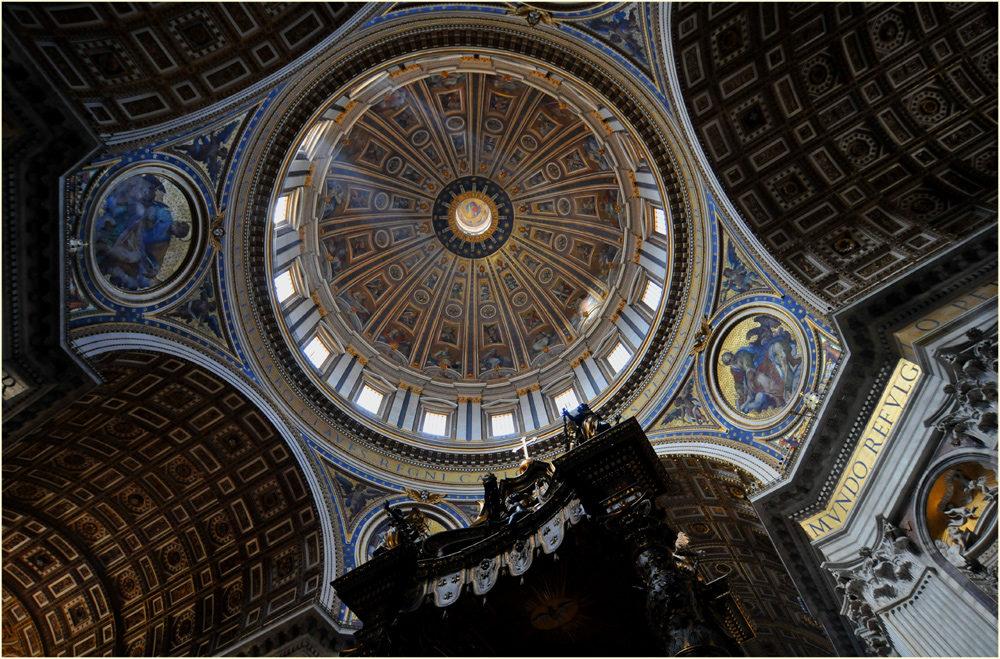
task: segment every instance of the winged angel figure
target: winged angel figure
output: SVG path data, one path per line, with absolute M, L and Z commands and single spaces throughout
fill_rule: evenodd
M 235 121 L 220 129 L 200 135 L 191 143 L 174 146 L 174 149 L 188 156 L 205 166 L 213 183 L 217 183 L 222 166 L 229 154 L 229 150 L 225 145 L 226 141 L 231 137 L 239 122 Z
M 425 490 L 406 489 L 405 492 L 410 499 L 417 502 L 431 504 L 437 503 L 445 499 L 445 495 L 436 493 L 432 494 Z
M 511 8 L 506 11 L 507 14 L 525 18 L 530 27 L 534 27 L 541 23 L 549 25 L 555 23 L 549 13 L 531 6 L 525 4 L 518 7 L 510 6 Z

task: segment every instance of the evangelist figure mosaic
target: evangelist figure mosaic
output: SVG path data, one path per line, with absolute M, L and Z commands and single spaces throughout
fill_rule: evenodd
M 718 382 L 726 404 L 739 414 L 754 419 L 766 419 L 776 416 L 792 403 L 802 377 L 804 362 L 800 340 L 789 329 L 788 324 L 773 315 L 761 313 L 745 319 L 732 328 L 724 339 L 716 366 Z
M 660 421 L 660 426 L 698 426 L 710 424 L 703 407 L 695 392 L 696 382 L 692 377 L 668 408 L 667 412 Z
M 175 153 L 185 156 L 193 161 L 207 174 L 213 185 L 217 185 L 223 171 L 223 167 L 230 154 L 237 128 L 242 121 L 242 117 L 222 126 L 199 135 L 189 142 L 174 145 L 169 149 Z
M 180 268 L 189 252 L 192 229 L 191 206 L 181 189 L 166 176 L 148 173 L 131 176 L 115 184 L 106 196 L 93 224 L 92 243 L 97 266 L 109 284 L 125 292 L 140 292 L 155 288 L 166 282 Z

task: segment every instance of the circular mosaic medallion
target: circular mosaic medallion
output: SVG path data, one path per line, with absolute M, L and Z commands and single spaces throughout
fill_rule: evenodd
M 428 131 L 424 130 L 418 130 L 413 134 L 412 139 L 413 143 L 417 146 L 422 146 L 429 141 L 430 137 Z
M 749 309 L 734 317 L 723 326 L 710 358 L 714 367 L 714 388 L 723 405 L 723 410 L 732 414 L 736 422 L 742 425 L 766 425 L 781 418 L 788 409 L 793 406 L 806 378 L 808 363 L 806 356 L 807 346 L 796 324 L 783 313 L 770 309 Z
M 464 128 L 465 124 L 464 118 L 460 116 L 452 116 L 447 119 L 445 123 L 448 130 L 456 131 Z
M 383 192 L 378 192 L 375 196 L 374 200 L 375 208 L 380 211 L 383 211 L 388 208 L 389 202 L 389 198 L 387 194 Z
M 520 142 L 521 146 L 530 151 L 537 149 L 538 143 L 534 137 L 530 135 L 522 135 Z
M 459 305 L 451 304 L 446 308 L 446 312 L 448 316 L 453 317 L 458 317 L 462 314 L 462 309 Z
M 480 313 L 483 318 L 493 318 L 496 314 L 496 308 L 491 305 L 487 305 L 482 307 Z
M 190 269 L 199 238 L 200 212 L 195 200 L 199 196 L 193 186 L 179 173 L 167 169 L 146 168 L 127 172 L 111 183 L 96 206 L 90 223 L 89 240 L 93 265 L 101 281 L 111 292 L 133 296 L 160 290 Z
M 394 157 L 389 158 L 386 164 L 386 168 L 388 172 L 394 174 L 400 171 L 403 163 L 402 159 L 396 156 L 392 156 Z
M 478 258 L 488 256 L 496 252 L 509 238 L 513 225 L 513 211 L 508 195 L 499 185 L 484 177 L 468 176 L 453 181 L 443 188 L 435 200 L 433 222 L 435 233 L 448 250 L 465 258 Z

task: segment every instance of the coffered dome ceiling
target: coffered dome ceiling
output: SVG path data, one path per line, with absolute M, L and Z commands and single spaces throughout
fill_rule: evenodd
M 622 195 L 603 146 L 588 125 L 557 99 L 509 76 L 458 73 L 425 77 L 388 94 L 361 116 L 343 140 L 327 172 L 319 226 L 321 274 L 349 326 L 391 362 L 412 369 L 415 383 L 424 375 L 451 380 L 491 381 L 544 365 L 566 352 L 594 323 L 621 271 Z
M 588 387 L 573 391 L 578 400 L 592 402 L 608 393 L 629 369 L 596 363 L 592 356 L 615 349 L 616 322 L 627 294 L 652 278 L 657 291 L 663 287 L 665 268 L 650 274 L 624 253 L 640 246 L 643 227 L 662 204 L 627 203 L 622 181 L 633 186 L 642 151 L 628 134 L 610 129 L 612 116 L 584 86 L 548 76 L 519 61 L 456 55 L 435 58 L 364 79 L 342 99 L 333 99 L 302 132 L 274 205 L 271 267 L 286 339 L 328 396 L 353 398 L 364 383 L 385 393 L 400 387 L 422 395 L 428 410 L 439 400 L 446 414 L 458 399 L 482 406 L 476 416 L 515 407 L 519 396 L 531 397 L 523 430 L 540 429 L 559 419 L 558 395 L 572 388 L 573 373 L 583 365 Z M 346 389 L 336 355 L 346 351 L 362 361 L 364 378 Z M 308 300 L 317 305 L 322 320 L 310 330 L 298 302 Z M 385 409 L 359 416 L 369 423 L 395 425 Z M 443 433 L 446 437 L 481 438 L 478 430 L 464 433 L 454 422 Z M 649 327 L 664 299 L 657 294 L 645 308 Z M 493 435 L 488 424 L 476 424 L 486 439 Z M 627 345 L 626 361 L 643 346 Z

